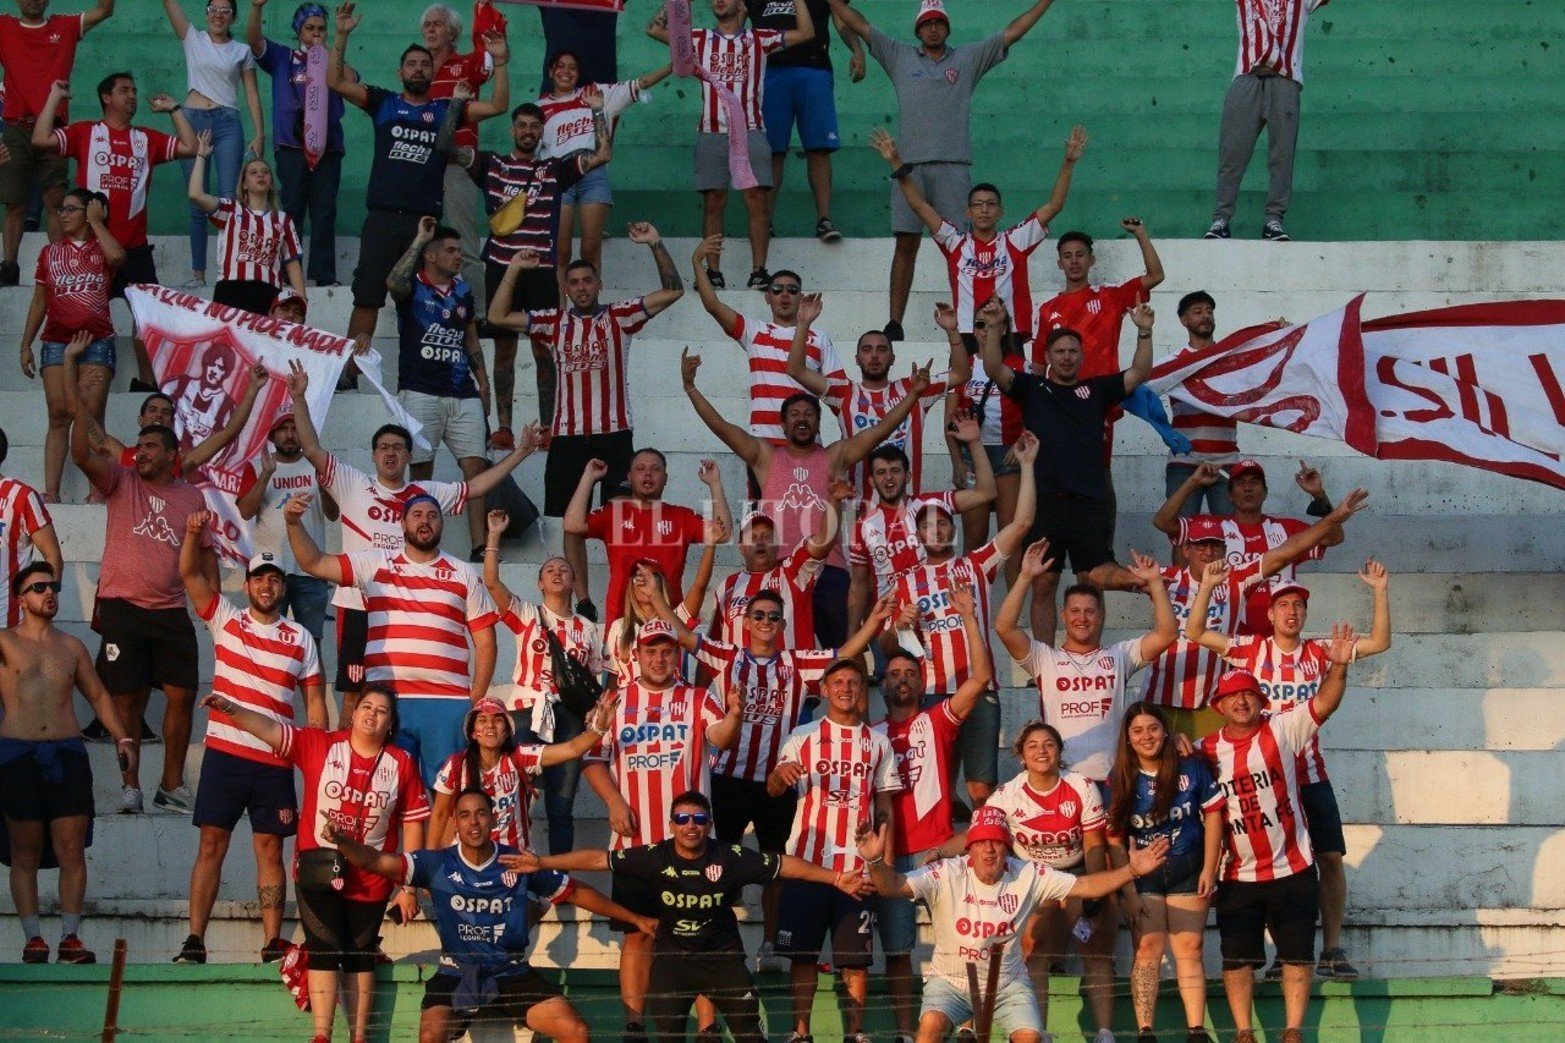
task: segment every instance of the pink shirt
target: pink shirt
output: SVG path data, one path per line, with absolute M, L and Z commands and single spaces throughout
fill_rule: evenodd
M 785 447 L 779 446 L 774 449 L 766 477 L 762 482 L 759 509 L 774 520 L 776 540 L 781 547 L 792 547 L 815 533 L 824 514 L 831 506 L 825 495 L 831 476 L 828 451 L 818 443 L 806 456 L 793 456 Z M 825 564 L 846 569 L 846 563 L 839 546 L 834 546 Z
M 202 492 L 179 478 L 160 486 L 145 482 L 133 467 L 110 464 L 100 490 L 107 502 L 104 551 L 98 587 L 98 597 L 125 600 L 141 608 L 157 610 L 184 608 L 186 597 L 177 562 L 189 514 L 206 509 Z M 202 533 L 202 547 L 212 546 L 209 532 Z

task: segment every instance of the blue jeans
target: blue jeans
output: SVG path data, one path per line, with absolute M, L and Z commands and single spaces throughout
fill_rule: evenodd
M 224 107 L 203 110 L 186 107 L 183 111 L 195 132 L 211 131 L 213 152 L 205 167 L 204 190 L 220 198 L 233 198 L 236 194 L 245 144 L 240 116 L 237 109 Z M 189 233 L 192 270 L 205 271 L 207 259 L 209 214 L 197 204 L 190 203 Z M 188 184 L 194 160 L 181 160 L 184 181 Z M 217 188 L 213 192 L 214 177 Z
M 548 818 L 548 852 L 553 855 L 568 852 L 574 848 L 574 825 L 573 806 L 581 775 L 581 759 L 575 759 L 543 769 L 541 776 L 545 810 Z M 584 729 L 582 720 L 555 703 L 555 726 L 553 742 L 566 742 L 580 735 Z M 529 711 L 513 712 L 513 720 L 516 724 L 516 737 L 519 743 L 536 743 L 543 742 L 528 725 Z
M 309 237 L 307 275 L 318 285 L 328 285 L 337 282 L 335 248 L 337 205 L 343 156 L 342 152 L 328 152 L 322 155 L 314 170 L 310 170 L 301 149 L 280 147 L 274 150 L 282 208 L 293 222 L 298 233 L 303 235 L 308 220 Z
M 288 612 L 292 618 L 309 632 L 319 648 L 323 639 L 325 617 L 329 596 L 329 586 L 327 581 L 308 575 L 289 574 L 285 576 L 285 595 L 278 611 Z
M 1180 517 L 1193 517 L 1199 514 L 1227 515 L 1234 513 L 1229 495 L 1227 478 L 1220 478 L 1213 485 L 1200 489 L 1186 501 L 1180 512 Z M 1182 486 L 1197 469 L 1194 465 L 1179 463 L 1167 463 L 1165 474 L 1165 495 L 1170 496 Z M 1200 508 L 1204 496 L 1206 511 Z

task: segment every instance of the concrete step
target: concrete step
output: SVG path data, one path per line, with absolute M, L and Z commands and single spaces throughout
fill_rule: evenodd
M 1379 752 L 1440 750 L 1555 751 L 1565 746 L 1565 719 L 1555 712 L 1555 694 L 1548 688 L 1388 688 L 1355 690 L 1331 721 L 1326 738 L 1328 748 Z

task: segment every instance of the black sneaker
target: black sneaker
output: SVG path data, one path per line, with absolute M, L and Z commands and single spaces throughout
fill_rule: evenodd
M 140 724 L 140 741 L 144 744 L 160 744 L 162 741 L 161 737 L 154 732 L 143 715 Z
M 129 391 L 133 393 L 151 393 L 160 390 L 153 384 L 138 378 L 132 378 L 129 385 Z
M 1351 981 L 1359 979 L 1360 973 L 1348 960 L 1344 949 L 1340 946 L 1323 951 L 1316 968 L 1316 975 L 1322 978 L 1340 981 Z
M 582 616 L 592 622 L 598 622 L 598 610 L 594 602 L 589 598 L 578 601 L 575 607 L 575 614 Z
M 644 1023 L 627 1021 L 621 1043 L 649 1043 Z
M 1225 240 L 1231 238 L 1231 234 L 1228 221 L 1221 219 L 1214 219 L 1208 229 L 1204 234 L 1203 238 L 1208 240 L 1221 239 Z
M 726 289 L 726 281 L 723 274 L 720 270 L 708 268 L 706 274 L 712 287 L 719 290 Z
M 109 743 L 114 741 L 112 736 L 98 718 L 94 717 L 92 721 L 80 731 L 84 741 L 95 743 Z
M 18 286 L 20 278 L 20 265 L 14 261 L 0 261 L 0 286 L 9 287 Z
M 274 937 L 263 945 L 260 955 L 263 963 L 270 963 L 282 960 L 288 953 L 291 944 L 283 937 Z
M 1150 1028 L 1142 1028 L 1138 1031 L 1137 1038 L 1137 1043 L 1158 1043 L 1157 1034 Z
M 905 334 L 902 326 L 900 322 L 894 319 L 888 321 L 884 327 L 883 331 L 888 340 L 895 342 L 905 340 Z
M 1265 970 L 1264 975 L 1265 981 L 1280 981 L 1282 976 L 1282 965 L 1280 961 L 1274 958 L 1271 964 Z
M 1291 240 L 1280 219 L 1267 220 L 1263 227 L 1262 239 L 1266 241 L 1279 242 L 1287 242 Z
M 1204 1027 L 1190 1027 L 1187 1031 L 1187 1043 L 1213 1043 L 1211 1036 L 1205 1031 Z
M 201 937 L 194 934 L 189 934 L 179 953 L 173 957 L 172 962 L 178 964 L 205 964 L 207 960 L 207 950 Z
M 817 238 L 821 241 L 827 243 L 839 242 L 843 237 L 829 217 L 818 220 L 815 232 Z
M 747 288 L 765 291 L 769 288 L 771 281 L 771 276 L 764 267 L 755 267 L 751 272 L 747 281 Z

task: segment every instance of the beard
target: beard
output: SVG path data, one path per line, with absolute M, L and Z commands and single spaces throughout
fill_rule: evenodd
M 427 538 L 418 535 L 417 531 L 410 531 L 405 533 L 405 540 L 406 544 L 422 552 L 432 551 L 438 549 L 441 535 L 441 531 L 437 529 Z
M 429 91 L 431 85 L 429 81 L 417 81 L 404 79 L 402 83 L 405 93 L 418 97 L 424 97 Z

